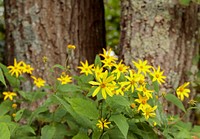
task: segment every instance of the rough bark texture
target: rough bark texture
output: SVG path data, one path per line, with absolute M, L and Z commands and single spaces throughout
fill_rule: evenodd
M 195 55 L 199 54 L 199 45 L 197 39 L 199 32 L 199 19 L 200 9 L 199 5 L 192 3 L 188 6 L 183 6 L 177 3 L 176 1 L 156 0 L 149 1 L 145 0 L 122 0 L 121 3 L 122 10 L 121 11 L 121 36 L 120 40 L 121 42 L 120 47 L 126 64 L 130 64 L 132 60 L 142 59 L 146 59 L 152 65 L 157 67 L 159 64 L 167 77 L 167 82 L 164 86 L 164 91 L 168 92 L 170 90 L 174 91 L 178 86 L 186 81 L 193 81 L 193 76 L 187 76 L 188 71 L 194 73 L 197 69 L 197 65 L 192 65 L 192 60 Z M 190 96 L 194 97 L 196 91 L 192 91 Z M 174 108 L 172 113 L 177 113 L 176 109 Z
M 6 35 L 7 55 L 7 63 L 10 64 L 13 62 L 14 57 L 16 57 L 18 61 L 23 60 L 26 62 L 31 64 L 35 69 L 35 76 L 39 76 L 46 79 L 49 81 L 51 80 L 47 71 L 47 69 L 51 67 L 55 64 L 60 64 L 64 66 L 66 63 L 66 59 L 68 56 L 68 62 L 74 72 L 77 72 L 77 65 L 79 65 L 80 60 L 88 59 L 89 63 L 93 62 L 95 56 L 105 45 L 105 36 L 103 0 L 95 1 L 97 0 L 49 0 L 51 1 L 43 0 L 4 0 L 5 8 Z M 67 44 L 73 44 L 77 46 L 77 48 L 74 52 L 69 54 L 67 50 Z M 48 59 L 48 61 L 45 65 L 42 59 L 45 55 Z
M 56 64 L 66 65 L 71 67 L 71 74 L 77 74 L 78 70 L 77 67 L 79 64 L 80 60 L 88 60 L 91 64 L 95 57 L 95 55 L 99 53 L 105 45 L 105 32 L 103 0 L 33 0 L 4 0 L 5 10 L 6 34 L 6 62 L 9 65 L 13 63 L 13 59 L 16 57 L 18 61 L 22 60 L 30 64 L 35 70 L 33 74 L 34 76 L 43 78 L 48 84 L 52 85 L 56 79 L 61 74 L 57 69 L 52 78 L 49 68 Z M 34 102 L 30 106 L 26 103 L 21 103 L 21 107 L 33 110 L 42 104 L 45 99 Z M 30 81 L 23 84 L 23 90 L 29 91 L 31 88 Z M 72 44 L 77 47 L 74 51 L 70 51 L 66 48 L 68 44 Z M 47 62 L 43 63 L 43 57 L 47 57 Z M 27 122 L 22 120 L 22 123 Z

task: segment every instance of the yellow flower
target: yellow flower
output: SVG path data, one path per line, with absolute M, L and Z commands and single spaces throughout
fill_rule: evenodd
M 113 54 L 112 56 L 112 49 L 109 49 L 107 52 L 103 47 L 103 54 L 100 54 L 100 56 L 104 57 L 104 59 L 115 62 L 117 59 Z
M 82 70 L 81 71 L 80 73 L 85 73 L 86 75 L 91 74 L 92 74 L 92 69 L 94 65 L 95 64 L 90 65 L 89 67 L 88 62 L 86 59 L 85 65 L 82 61 L 80 62 L 82 66 L 77 67 Z
M 156 71 L 153 67 L 154 72 L 150 74 L 153 76 L 153 80 L 151 81 L 155 82 L 153 81 L 158 81 L 159 84 L 164 83 L 165 83 L 164 79 L 167 77 L 163 76 L 163 72 L 165 71 L 160 71 L 160 67 L 159 65 L 157 70 Z
M 149 105 L 147 102 L 149 98 L 147 97 L 142 97 L 139 93 L 138 95 L 139 99 L 136 99 L 134 100 L 140 104 L 138 108 L 138 111 L 143 109 Z
M 197 102 L 198 101 L 193 100 L 192 98 L 188 103 L 193 106 L 195 106 Z
M 42 59 L 45 64 L 48 60 L 49 59 L 45 56 L 44 55 Z
M 117 83 L 121 86 L 115 91 L 116 96 L 117 95 L 119 95 L 119 94 L 123 96 L 124 96 L 125 88 L 123 84 L 123 81 L 122 83 L 120 82 Z
M 100 118 L 102 119 L 98 120 L 98 123 L 96 124 L 98 128 L 100 128 L 102 130 L 105 128 L 109 128 L 108 125 L 109 124 L 112 122 L 107 122 L 107 119 Z
M 16 109 L 17 108 L 17 104 L 15 103 L 13 103 L 12 106 L 13 109 Z
M 139 85 L 145 85 L 146 84 L 145 80 L 145 76 L 142 74 L 138 74 L 139 82 L 138 80 Z
M 108 93 L 109 96 L 113 96 L 112 90 L 114 90 L 115 86 L 112 82 L 116 79 L 115 78 L 113 75 L 108 76 L 108 72 L 107 70 L 103 73 L 102 73 L 103 75 L 99 77 L 99 76 L 96 77 L 96 81 L 90 81 L 89 83 L 94 86 L 98 86 L 95 90 L 92 95 L 93 97 L 97 95 L 100 91 L 102 94 L 102 96 L 105 100 L 107 96 Z
M 22 62 L 22 66 L 20 67 L 22 67 L 22 71 L 23 73 L 27 73 L 32 74 L 33 69 L 34 70 L 31 66 L 26 64 L 27 63 Z
M 3 95 L 5 95 L 4 98 L 5 101 L 8 97 L 10 100 L 13 100 L 13 97 L 18 95 L 14 92 L 3 92 Z
M 139 91 L 143 93 L 145 97 L 146 96 L 148 98 L 152 98 L 152 94 L 153 90 L 150 90 L 146 89 L 145 85 L 142 85 L 144 86 L 140 86 L 140 87 L 136 89 Z
M 149 105 L 147 106 L 142 109 L 143 113 L 143 115 L 144 115 L 146 120 L 147 120 L 151 117 L 155 117 L 156 115 L 157 114 L 154 112 L 156 108 L 157 110 L 157 106 L 152 107 Z
M 118 80 L 121 74 L 122 73 L 126 73 L 128 68 L 129 68 L 129 67 L 123 64 L 122 65 L 122 61 L 121 59 L 120 63 L 116 64 L 114 64 L 114 67 L 117 69 L 113 70 L 112 74 L 113 73 L 117 73 L 117 78 Z
M 137 106 L 136 105 L 135 103 L 131 103 L 130 107 L 133 109 Z
M 58 80 L 62 83 L 60 84 L 66 84 L 70 82 L 72 82 L 72 78 L 68 75 L 64 73 L 61 74 L 63 75 L 59 76 L 61 77 L 56 79 Z
M 143 72 L 146 76 L 146 73 L 149 73 L 150 72 L 150 68 L 152 68 L 152 66 L 147 65 L 147 60 L 143 61 L 139 60 L 139 62 L 138 63 L 134 61 L 132 61 L 135 66 L 138 70 L 138 74 L 139 73 Z
M 17 77 L 22 74 L 22 67 L 21 66 L 22 62 L 17 63 L 16 59 L 14 59 L 14 66 L 9 66 L 6 68 L 10 69 L 9 72 L 10 73 L 11 73 L 12 77 L 14 73 L 16 76 Z
M 133 93 L 136 86 L 137 88 L 139 79 L 137 75 L 138 74 L 133 73 L 132 70 L 129 70 L 129 74 L 130 72 L 129 76 L 125 76 L 126 79 L 127 77 L 128 81 L 121 82 L 122 87 L 123 86 L 126 86 L 126 89 L 124 90 L 129 90 L 131 87 L 131 90 Z
M 13 112 L 12 117 L 16 117 L 16 113 L 14 113 Z
M 112 54 L 113 50 L 112 52 L 112 49 L 109 49 L 107 52 L 104 48 L 103 50 L 103 54 L 100 54 L 100 56 L 101 56 L 105 59 L 100 61 L 105 64 L 102 66 L 104 67 L 108 67 L 109 69 L 113 68 L 111 67 L 115 65 L 113 64 L 116 63 L 117 58 L 113 55 Z
M 71 45 L 71 44 L 66 47 L 69 49 L 75 49 L 77 47 L 75 45 Z
M 32 78 L 33 80 L 34 78 L 34 84 L 39 88 L 43 86 L 44 86 L 45 82 L 42 78 L 36 78 L 35 76 L 31 76 Z
M 158 123 L 154 121 L 153 124 L 153 126 L 156 126 L 157 124 Z
M 100 76 L 102 75 L 103 69 L 102 67 L 96 66 L 95 68 L 94 66 L 93 72 L 94 70 L 95 77 Z
M 188 98 L 189 96 L 188 92 L 189 94 L 190 92 L 190 90 L 185 88 L 189 85 L 189 82 L 187 82 L 177 88 L 176 92 L 178 96 L 178 97 L 182 102 L 184 100 L 184 96 Z

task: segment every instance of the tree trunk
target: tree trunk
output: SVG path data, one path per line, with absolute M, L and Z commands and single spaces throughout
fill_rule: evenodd
M 95 55 L 100 52 L 105 45 L 105 34 L 104 15 L 103 0 L 95 1 L 97 0 L 65 0 L 49 0 L 51 1 L 41 0 L 37 1 L 29 0 L 22 1 L 4 0 L 5 10 L 6 34 L 6 49 L 7 55 L 6 59 L 8 64 L 12 64 L 14 57 L 18 60 L 23 60 L 26 62 L 31 64 L 35 69 L 34 75 L 39 76 L 45 79 L 50 83 L 52 79 L 49 77 L 49 73 L 47 70 L 55 64 L 60 64 L 65 66 L 67 57 L 68 57 L 68 64 L 71 66 L 73 73 L 77 72 L 77 65 L 79 65 L 80 60 L 84 60 L 87 59 L 90 63 L 93 62 Z M 67 44 L 72 44 L 77 47 L 74 52 L 69 54 L 67 50 Z M 44 56 L 48 58 L 48 61 L 45 65 L 42 59 Z
M 167 92 L 171 91 L 175 92 L 176 87 L 186 81 L 193 81 L 194 77 L 192 76 L 187 76 L 188 71 L 193 73 L 197 71 L 197 65 L 192 65 L 192 60 L 195 55 L 199 54 L 199 44 L 197 38 L 199 34 L 199 24 L 200 24 L 198 15 L 200 12 L 200 7 L 196 4 L 192 3 L 188 6 L 183 6 L 175 2 L 164 1 L 158 0 L 149 1 L 141 0 L 126 0 L 121 2 L 121 30 L 120 47 L 122 51 L 122 58 L 124 58 L 126 64 L 130 64 L 132 60 L 142 59 L 146 59 L 152 65 L 156 67 L 160 65 L 165 74 L 167 83 L 164 86 L 164 90 L 161 90 L 161 93 L 166 91 Z M 195 95 L 194 89 L 190 94 L 192 99 Z M 172 109 L 172 113 L 177 113 L 176 109 Z

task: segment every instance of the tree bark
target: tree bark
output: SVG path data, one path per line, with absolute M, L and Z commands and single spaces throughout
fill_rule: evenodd
M 84 60 L 86 59 L 91 63 L 92 63 L 96 54 L 100 52 L 105 45 L 105 34 L 104 15 L 103 0 L 95 1 L 97 0 L 65 0 L 50 0 L 52 1 L 40 0 L 36 1 L 30 0 L 23 1 L 23 0 L 16 1 L 10 0 L 4 0 L 5 10 L 6 34 L 6 49 L 7 55 L 6 59 L 8 64 L 12 63 L 15 56 L 19 60 L 23 60 L 26 62 L 31 64 L 35 69 L 35 75 L 41 77 L 45 79 L 50 83 L 52 79 L 49 77 L 49 73 L 47 70 L 51 67 L 56 64 L 60 64 L 65 66 L 67 57 L 68 59 L 68 63 L 71 67 L 72 72 L 77 74 L 77 65 L 79 65 L 80 60 Z M 72 44 L 77 47 L 73 53 L 68 53 L 67 46 L 68 44 Z M 42 59 L 44 56 L 48 58 L 48 61 L 45 65 Z
M 144 0 L 126 0 L 121 2 L 121 29 L 120 46 L 122 53 L 121 57 L 124 58 L 126 64 L 131 64 L 132 60 L 142 59 L 146 59 L 152 65 L 156 67 L 160 65 L 162 70 L 164 70 L 164 75 L 167 76 L 166 82 L 162 91 L 161 92 L 167 92 L 171 91 L 175 92 L 175 89 L 181 84 L 187 81 L 194 81 L 194 75 L 187 76 L 188 71 L 194 73 L 198 70 L 197 65 L 192 65 L 192 60 L 195 55 L 199 54 L 199 43 L 197 39 L 199 34 L 199 20 L 200 6 L 191 2 L 189 6 L 183 6 L 176 2 L 163 1 L 159 0 L 148 1 Z M 196 92 L 193 90 L 190 95 L 192 99 L 195 96 Z M 177 113 L 177 109 L 173 109 L 171 113 Z

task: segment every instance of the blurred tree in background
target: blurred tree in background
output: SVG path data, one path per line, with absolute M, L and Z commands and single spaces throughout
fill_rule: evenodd
M 107 40 L 106 44 L 108 48 L 109 47 L 113 48 L 115 52 L 119 53 L 119 48 L 118 50 L 119 43 L 120 27 L 120 2 L 119 0 L 115 1 L 117 0 L 106 0 L 104 1 L 105 9 L 105 15 L 106 31 L 106 42 Z
M 5 40 L 4 42 L 5 37 L 5 33 L 4 18 L 4 13 L 3 0 L 0 0 L 0 62 L 4 62 L 2 61 L 3 59 L 4 48 Z

